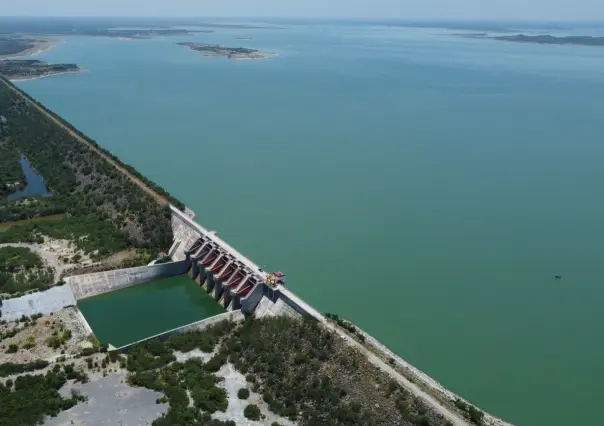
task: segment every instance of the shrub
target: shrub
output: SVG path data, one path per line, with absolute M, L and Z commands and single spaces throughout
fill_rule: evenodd
M 237 393 L 239 399 L 248 399 L 250 395 L 250 393 L 248 389 L 246 388 L 241 388 L 240 390 L 239 388 L 238 395 Z
M 261 418 L 261 414 L 260 410 L 256 405 L 250 404 L 249 403 L 244 410 L 244 416 L 249 419 L 252 420 L 258 420 Z

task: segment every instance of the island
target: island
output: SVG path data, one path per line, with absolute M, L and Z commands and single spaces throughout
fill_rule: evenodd
M 571 45 L 594 46 L 604 46 L 604 37 L 586 36 L 563 36 L 541 35 L 529 35 L 520 34 L 516 35 L 512 35 L 489 37 L 492 39 L 502 41 L 525 43 L 548 44 L 559 45 Z
M 273 53 L 263 52 L 255 49 L 240 47 L 237 48 L 214 44 L 197 43 L 189 42 L 181 42 L 178 45 L 187 47 L 191 50 L 197 51 L 202 53 L 206 56 L 221 56 L 226 57 L 229 59 L 262 59 L 277 56 Z
M 38 78 L 43 77 L 60 74 L 80 72 L 83 71 L 75 64 L 50 64 L 46 62 L 37 60 L 0 60 L 0 75 L 1 75 L 11 80 L 21 80 Z
M 488 33 L 477 32 L 473 33 L 453 34 L 457 37 L 483 39 L 521 43 L 545 44 L 556 45 L 570 45 L 593 46 L 604 46 L 604 37 L 588 36 L 563 36 L 541 35 L 529 35 L 521 34 L 509 35 L 489 36 Z

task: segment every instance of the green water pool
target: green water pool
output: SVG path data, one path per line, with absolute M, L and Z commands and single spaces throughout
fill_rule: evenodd
M 117 347 L 200 320 L 222 313 L 225 310 L 187 275 L 173 277 L 155 280 L 148 283 L 106 293 L 78 302 L 78 307 L 88 322 L 96 336 L 101 343 L 107 343 Z

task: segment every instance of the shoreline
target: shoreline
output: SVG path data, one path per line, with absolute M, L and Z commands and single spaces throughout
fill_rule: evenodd
M 38 76 L 26 77 L 20 77 L 8 78 L 9 81 L 13 83 L 28 81 L 34 80 L 61 75 L 68 74 L 77 74 L 82 73 L 87 71 L 84 69 L 79 69 L 76 71 L 63 71 L 65 72 L 52 73 Z
M 4 55 L 0 55 L 0 60 L 18 59 L 26 57 L 36 56 L 43 52 L 51 49 L 55 47 L 59 44 L 65 41 L 61 38 L 53 36 L 43 36 L 39 38 L 35 38 L 31 36 L 25 36 L 21 38 L 24 40 L 29 40 L 33 42 L 34 46 L 17 53 L 10 54 Z
M 244 57 L 240 57 L 234 56 L 236 57 L 230 56 L 232 57 L 226 57 L 226 59 L 235 60 L 257 60 L 275 58 L 279 56 L 277 53 L 271 53 L 261 52 L 260 55 L 262 56 Z

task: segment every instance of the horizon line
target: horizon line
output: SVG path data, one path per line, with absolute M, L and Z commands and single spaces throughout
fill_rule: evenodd
M 177 20 L 218 19 L 268 19 L 312 20 L 349 21 L 371 22 L 380 21 L 390 21 L 428 23 L 468 22 L 485 23 L 512 23 L 516 22 L 533 23 L 582 23 L 604 24 L 604 20 L 580 19 L 567 20 L 559 19 L 536 19 L 514 18 L 408 18 L 400 17 L 396 18 L 388 17 L 378 17 L 366 18 L 362 17 L 330 16 L 247 16 L 224 15 L 204 16 L 155 16 L 151 15 L 147 16 L 133 15 L 0 15 L 0 19 L 9 18 L 34 18 L 67 19 L 132 19 L 137 20 L 154 19 Z

